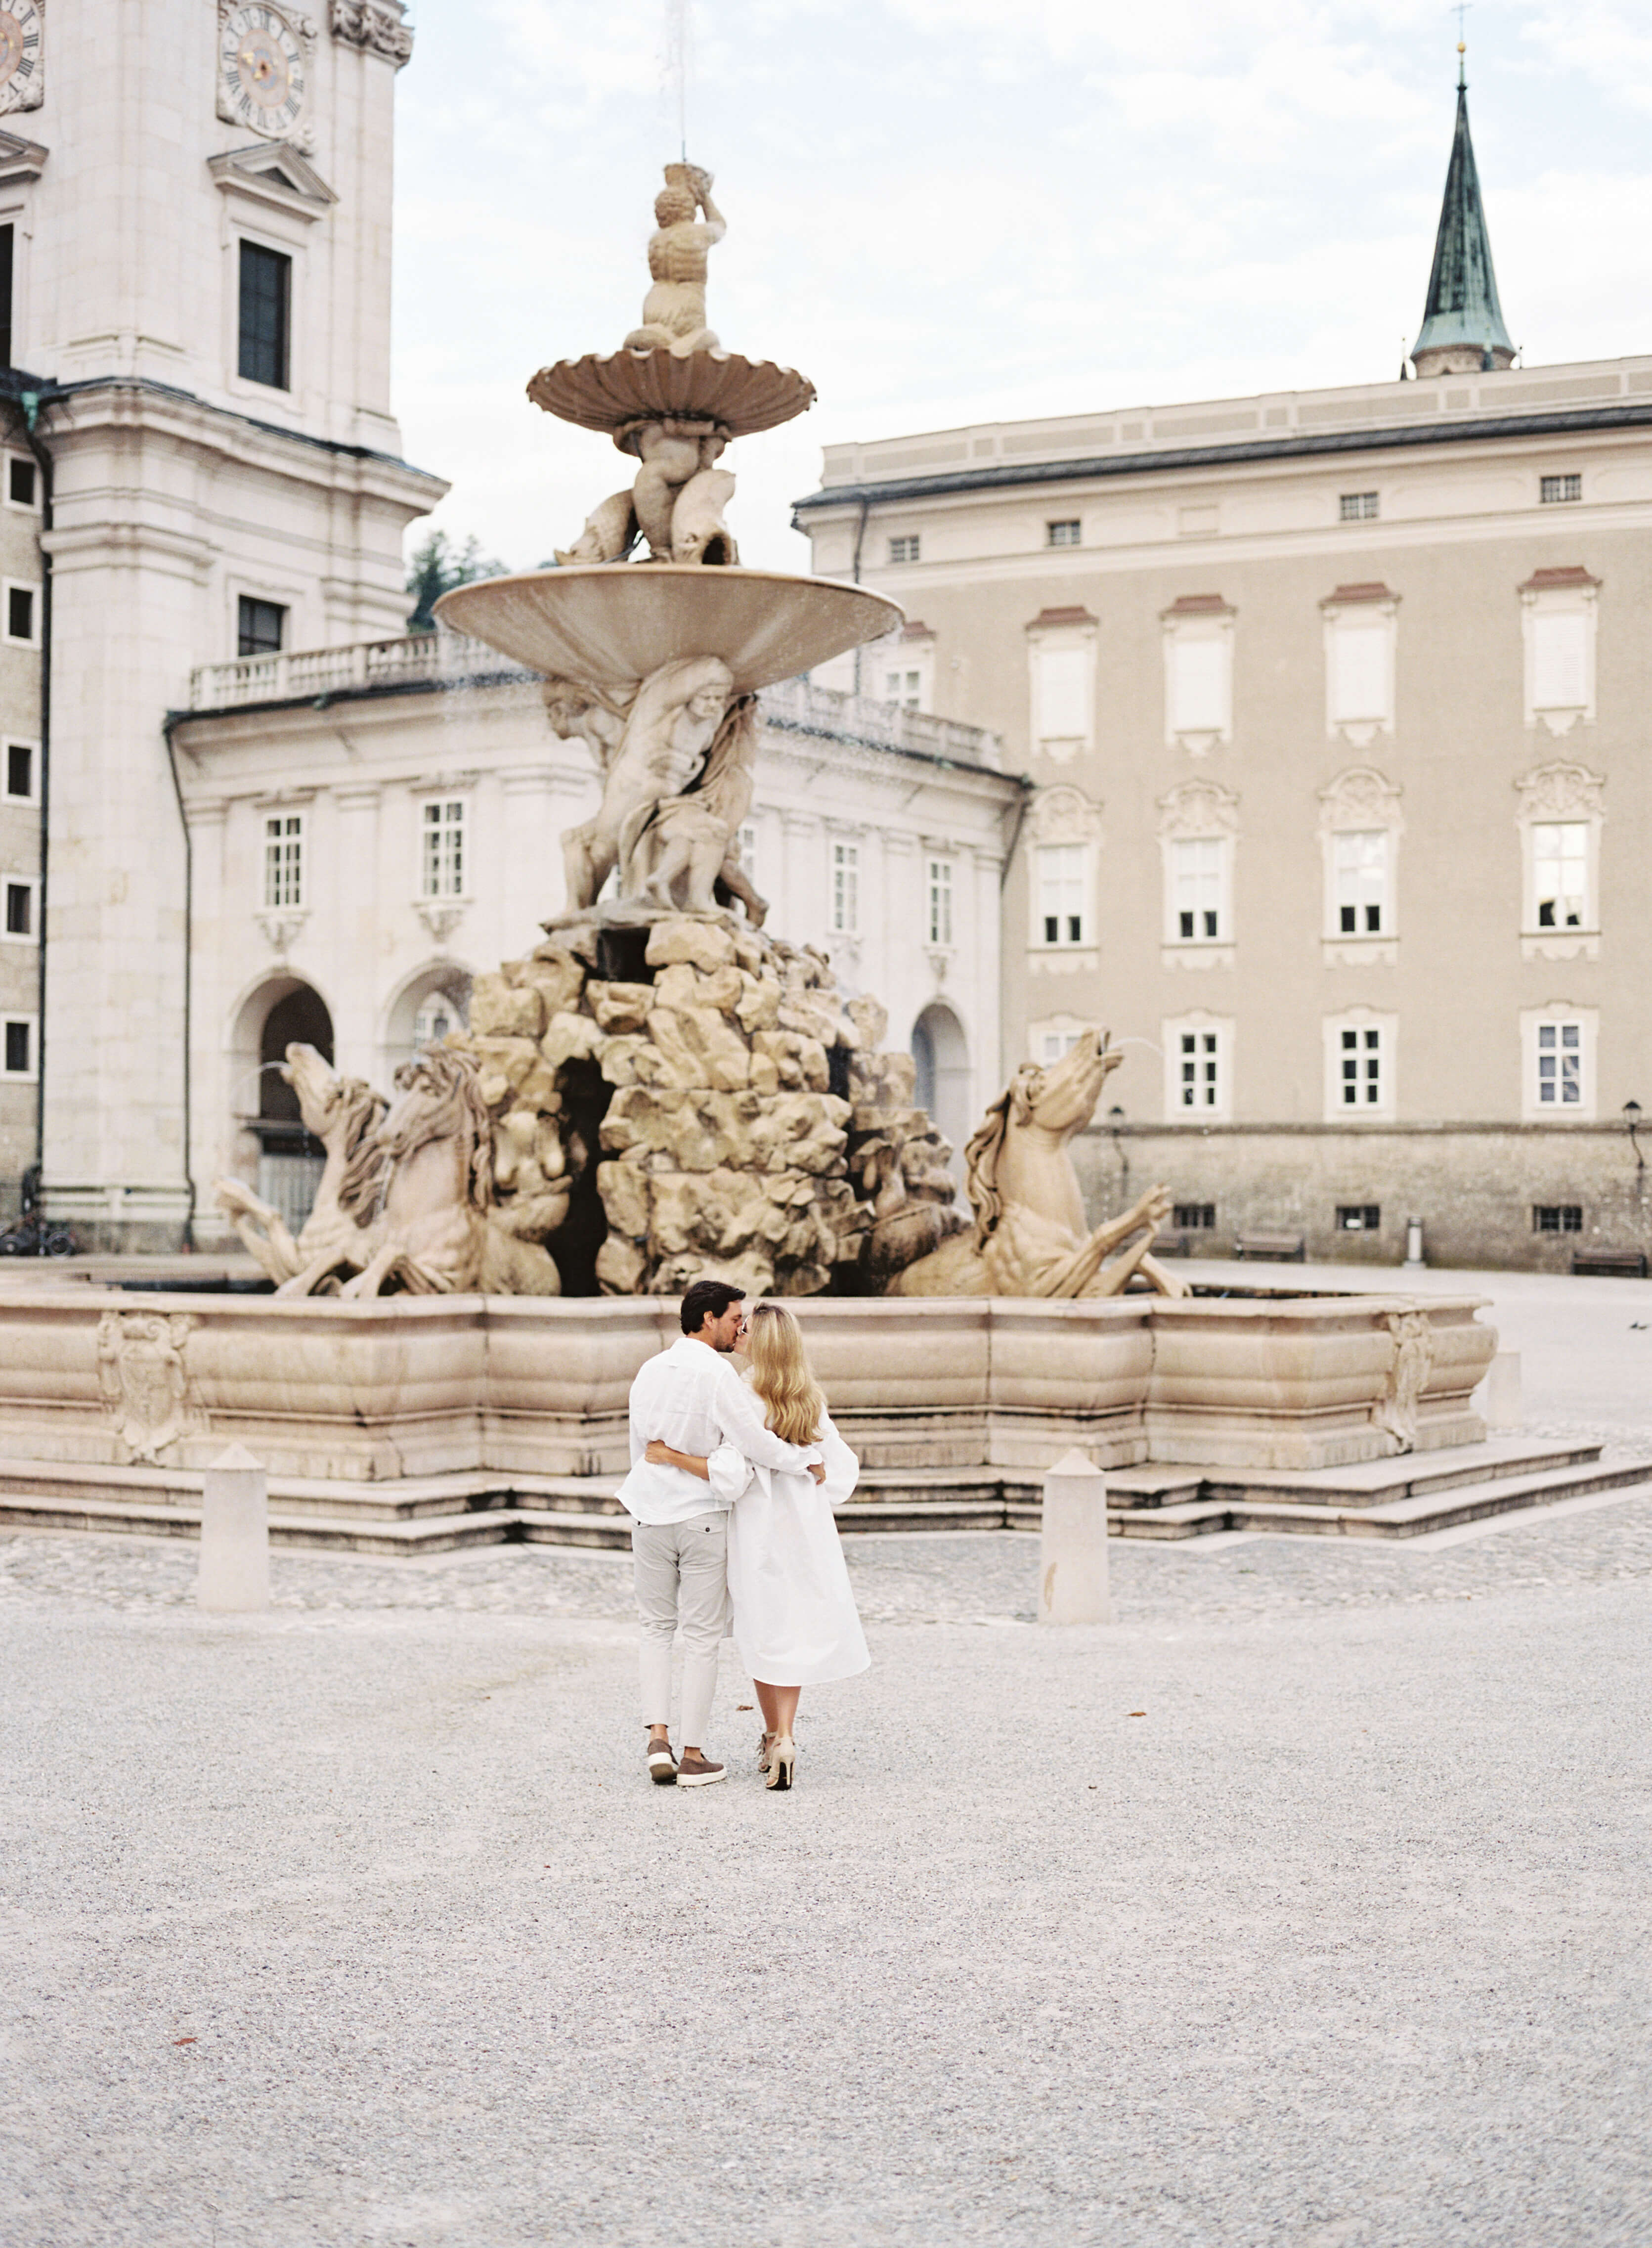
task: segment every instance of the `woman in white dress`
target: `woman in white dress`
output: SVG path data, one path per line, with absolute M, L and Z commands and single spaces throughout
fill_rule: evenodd
M 825 1479 L 756 1466 L 728 1443 L 704 1460 L 651 1443 L 647 1456 L 702 1475 L 732 1504 L 728 1529 L 728 1573 L 736 1648 L 755 1686 L 764 1721 L 758 1761 L 772 1790 L 792 1787 L 797 1758 L 793 1730 L 801 1688 L 844 1679 L 869 1668 L 870 1657 L 852 1592 L 832 1508 L 849 1498 L 858 1477 L 858 1460 L 837 1433 L 808 1363 L 800 1331 L 791 1313 L 778 1305 L 761 1305 L 751 1313 L 745 1347 L 751 1361 L 746 1375 L 773 1433 L 795 1444 L 821 1444 Z

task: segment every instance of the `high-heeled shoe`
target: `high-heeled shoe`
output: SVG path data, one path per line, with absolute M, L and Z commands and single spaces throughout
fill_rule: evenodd
M 770 1768 L 770 1762 L 773 1744 L 778 1737 L 765 1731 L 760 1734 L 758 1747 L 757 1767 L 760 1772 L 766 1773 Z
M 790 1789 L 793 1784 L 796 1753 L 795 1743 L 791 1737 L 783 1735 L 774 1740 L 769 1749 L 769 1763 L 766 1785 L 769 1788 L 777 1791 Z

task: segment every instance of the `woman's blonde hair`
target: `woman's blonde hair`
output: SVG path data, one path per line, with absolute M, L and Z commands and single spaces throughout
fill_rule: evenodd
M 810 1368 L 800 1329 L 792 1314 L 778 1305 L 763 1304 L 753 1311 L 749 1320 L 747 1348 L 751 1367 L 751 1388 L 765 1408 L 768 1428 L 784 1441 L 800 1445 L 812 1443 L 819 1433 L 827 1402 Z

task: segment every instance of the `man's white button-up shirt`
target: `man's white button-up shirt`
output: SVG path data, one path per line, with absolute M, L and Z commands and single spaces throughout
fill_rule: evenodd
M 648 1443 L 657 1438 L 681 1452 L 708 1458 L 723 1443 L 734 1444 L 752 1463 L 782 1470 L 801 1470 L 822 1458 L 820 1445 L 794 1446 L 777 1437 L 764 1423 L 761 1403 L 737 1374 L 729 1357 L 696 1339 L 684 1336 L 644 1365 L 633 1383 L 629 1401 L 630 1472 L 620 1490 L 620 1501 L 635 1520 L 650 1525 L 671 1524 L 728 1507 L 730 1500 L 686 1470 L 649 1463 L 642 1457 Z

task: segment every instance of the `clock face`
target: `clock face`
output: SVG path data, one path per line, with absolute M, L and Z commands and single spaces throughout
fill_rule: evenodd
M 223 19 L 220 41 L 219 70 L 222 104 L 226 113 L 265 135 L 280 138 L 290 132 L 302 110 L 306 89 L 304 51 L 298 37 L 280 12 L 257 0 L 230 9 Z M 0 4 L 17 4 L 17 0 L 0 0 Z
M 33 106 L 29 94 L 38 92 L 40 71 L 42 28 L 39 10 L 34 0 L 0 0 L 0 108 Z

